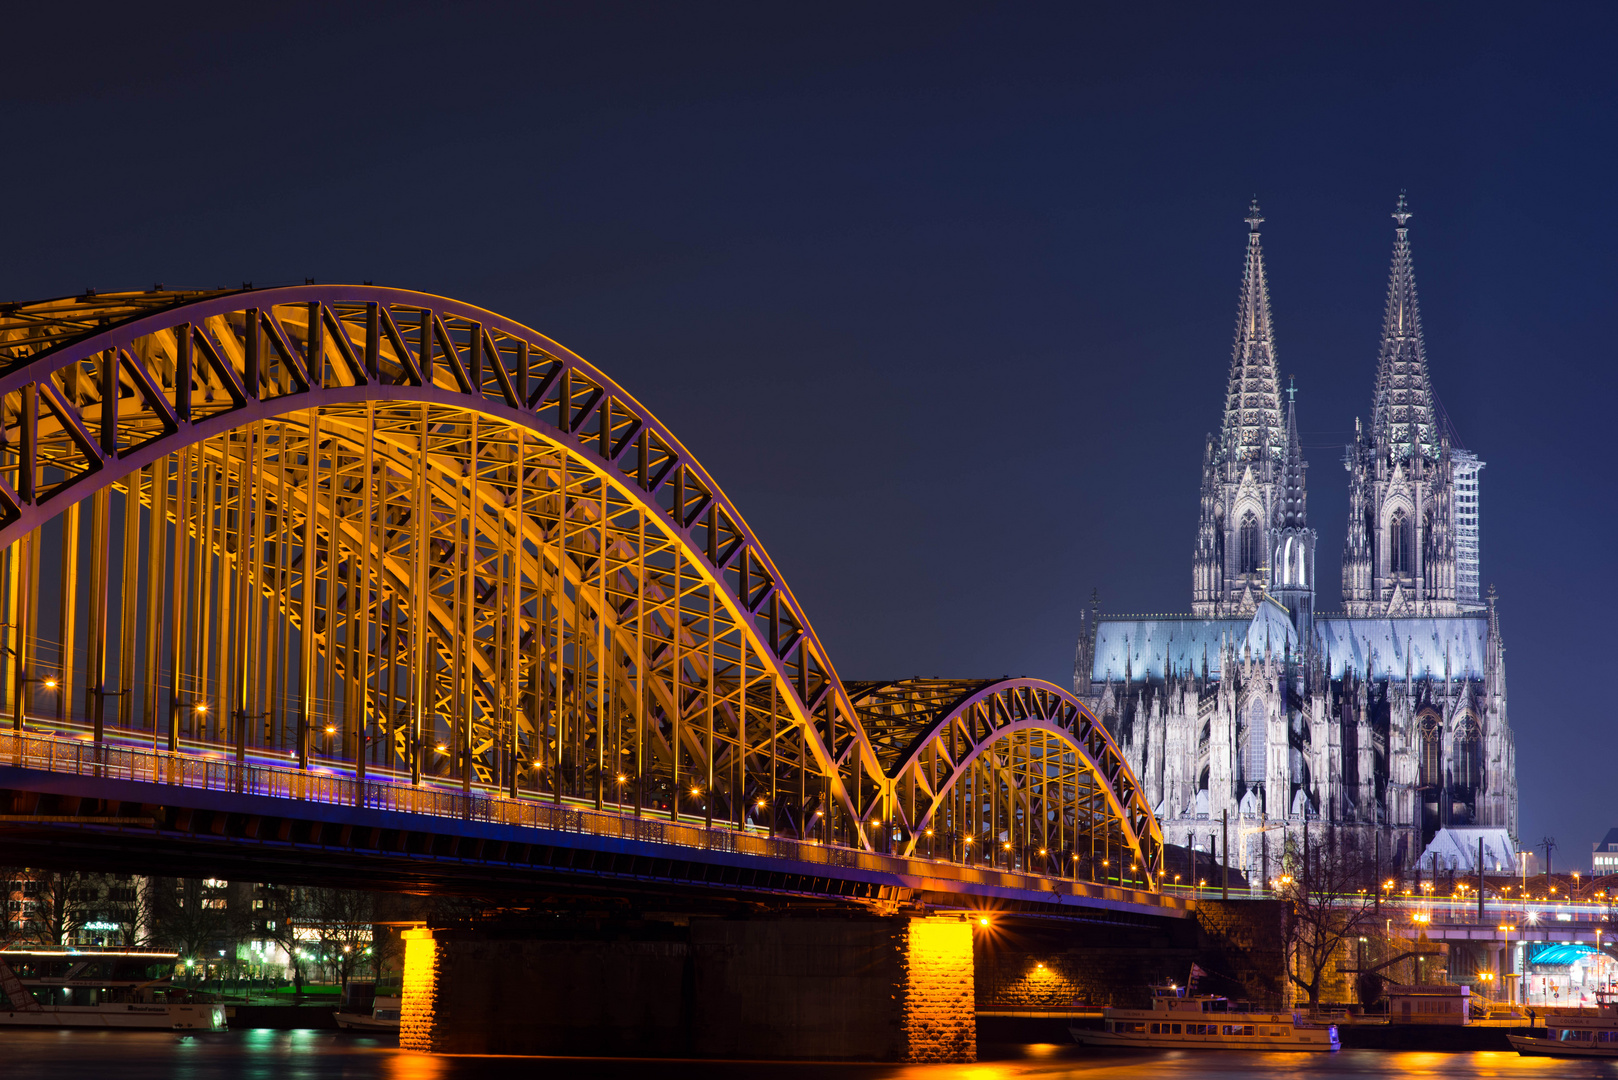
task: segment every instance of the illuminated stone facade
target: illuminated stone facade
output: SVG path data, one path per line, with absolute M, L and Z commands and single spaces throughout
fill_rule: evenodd
M 958 917 L 913 918 L 904 925 L 904 954 L 900 983 L 903 992 L 902 1015 L 905 1060 L 913 1062 L 966 1062 L 976 1060 L 975 984 L 972 925 Z
M 1350 510 L 1342 573 L 1344 614 L 1316 612 L 1316 532 L 1307 525 L 1306 475 L 1294 391 L 1279 379 L 1257 204 L 1251 210 L 1236 334 L 1220 432 L 1206 441 L 1193 561 L 1190 614 L 1086 618 L 1076 660 L 1075 689 L 1120 740 L 1158 815 L 1167 843 L 1217 850 L 1224 816 L 1230 820 L 1231 863 L 1253 878 L 1275 873 L 1283 847 L 1310 821 L 1344 827 L 1337 834 L 1374 852 L 1379 831 L 1384 866 L 1410 866 L 1441 827 L 1489 828 L 1517 836 L 1517 794 L 1498 614 L 1494 597 L 1477 600 L 1478 458 L 1461 450 L 1431 390 L 1418 309 L 1405 201 L 1401 196 L 1370 427 L 1359 427 L 1344 462 L 1350 474 Z

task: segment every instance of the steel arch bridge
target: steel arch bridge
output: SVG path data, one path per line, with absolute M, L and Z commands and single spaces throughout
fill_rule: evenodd
M 776 566 L 725 494 L 668 429 L 610 378 L 550 339 L 500 315 L 440 297 L 376 286 L 306 286 L 259 290 L 125 293 L 0 306 L 0 692 L 15 729 L 81 735 L 96 745 L 148 745 L 158 751 L 573 804 L 913 857 L 960 860 L 1156 890 L 1161 878 L 1162 836 L 1136 781 L 1107 731 L 1066 691 L 1034 679 L 843 684 Z

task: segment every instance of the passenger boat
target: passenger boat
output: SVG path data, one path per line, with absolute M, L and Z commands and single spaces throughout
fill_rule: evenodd
M 1508 1042 L 1523 1056 L 1618 1058 L 1618 1006 L 1604 1001 L 1594 1013 L 1553 1013 L 1543 1017 L 1546 1028 L 1546 1036 L 1508 1034 Z
M 349 1030 L 359 1031 L 399 1033 L 401 1026 L 401 998 L 393 996 L 379 996 L 373 999 L 373 1007 L 370 1013 L 362 1013 L 339 1011 L 334 1014 L 334 1018 L 339 1027 Z
M 174 986 L 165 978 L 178 954 L 140 949 L 53 947 L 10 947 L 0 951 L 0 1027 L 29 1027 L 215 1031 L 226 1029 L 224 1008 L 183 987 Z
M 1254 1012 L 1241 1003 L 1216 995 L 1191 993 L 1180 987 L 1154 988 L 1150 1009 L 1104 1008 L 1102 1031 L 1071 1028 L 1072 1037 L 1082 1045 L 1168 1049 L 1230 1049 L 1290 1051 L 1334 1051 L 1341 1048 L 1336 1025 L 1314 1026 L 1294 1012 Z

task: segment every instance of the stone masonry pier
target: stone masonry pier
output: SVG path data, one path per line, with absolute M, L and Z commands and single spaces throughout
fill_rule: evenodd
M 976 1057 L 972 924 L 960 917 L 858 916 L 843 918 L 690 919 L 673 915 L 668 922 L 601 928 L 560 927 L 517 934 L 427 929 L 406 931 L 402 1048 L 444 1053 L 590 1054 L 740 1058 L 962 1062 Z

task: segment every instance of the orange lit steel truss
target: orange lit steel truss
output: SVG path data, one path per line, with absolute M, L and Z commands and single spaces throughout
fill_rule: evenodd
M 900 684 L 863 689 L 857 710 L 777 569 L 723 492 L 670 432 L 608 377 L 554 342 L 506 318 L 454 301 L 390 288 L 316 285 L 268 290 L 124 293 L 0 307 L 0 686 L 14 726 L 81 727 L 93 741 L 142 740 L 167 749 L 481 788 L 873 848 L 935 855 L 928 837 L 972 831 L 1019 850 L 1068 851 L 1055 873 L 1106 878 L 1089 850 L 1130 853 L 1139 883 L 1155 888 L 1161 841 L 1115 744 L 1069 695 L 1045 683 L 960 684 L 953 713 L 897 705 Z
M 1139 883 L 1158 882 L 1163 841 L 1158 825 L 1116 743 L 1100 722 L 1068 694 L 1052 684 L 1030 679 L 956 680 L 918 678 L 895 682 L 850 684 L 850 692 L 886 775 L 892 777 L 896 817 L 914 823 L 905 852 L 933 857 L 967 858 L 1065 876 Z

